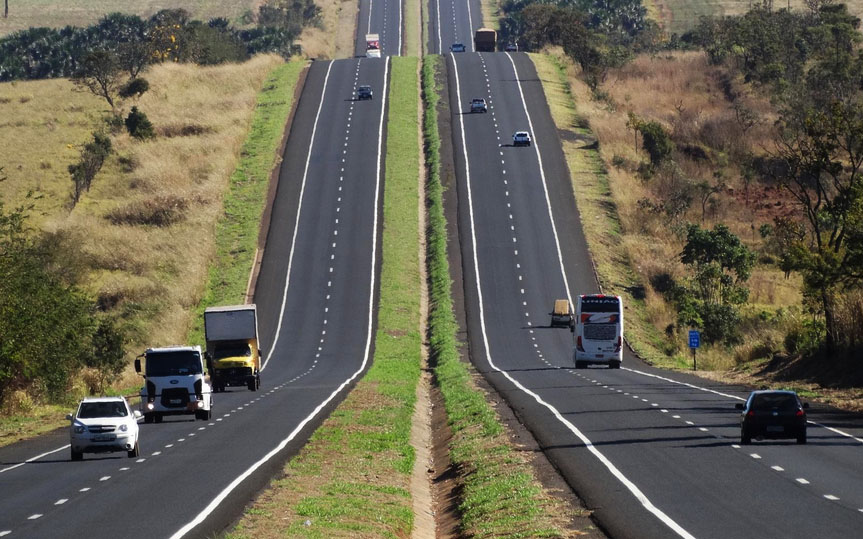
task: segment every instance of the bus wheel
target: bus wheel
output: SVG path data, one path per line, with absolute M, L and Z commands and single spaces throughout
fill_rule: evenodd
M 614 369 L 619 369 L 621 365 L 621 362 L 619 361 L 611 361 L 609 364 L 609 368 Z
M 586 365 L 584 362 L 580 361 L 576 361 L 575 364 L 575 368 L 578 369 L 582 369 L 586 367 Z

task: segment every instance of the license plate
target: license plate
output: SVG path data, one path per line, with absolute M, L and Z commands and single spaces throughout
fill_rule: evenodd
M 769 432 L 784 432 L 784 427 L 782 426 L 767 426 L 766 431 Z
M 110 441 L 115 439 L 115 435 L 98 435 L 94 436 L 94 441 Z
M 170 399 L 170 404 L 181 404 L 182 402 L 182 400 L 180 399 Z
M 604 358 L 604 354 L 597 354 L 596 357 L 599 358 Z

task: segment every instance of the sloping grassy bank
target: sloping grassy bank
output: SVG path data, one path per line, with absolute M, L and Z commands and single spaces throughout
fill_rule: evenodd
M 421 336 L 419 332 L 420 294 L 420 275 L 417 260 L 419 195 L 416 174 L 420 157 L 418 144 L 416 58 L 392 58 L 388 117 L 381 287 L 374 361 L 368 372 L 343 402 L 314 434 L 299 455 L 286 464 L 284 476 L 272 482 L 228 536 L 235 538 L 300 536 L 313 537 L 407 537 L 414 523 L 409 486 L 415 455 L 410 443 L 410 429 L 420 371 Z
M 269 75 L 258 95 L 251 127 L 241 151 L 241 157 L 231 176 L 229 189 L 223 199 L 223 213 L 216 226 L 216 257 L 209 267 L 207 288 L 197 308 L 188 342 L 203 344 L 203 311 L 207 306 L 244 303 L 250 272 L 254 264 L 261 219 L 266 204 L 271 170 L 280 163 L 279 151 L 285 131 L 285 123 L 292 110 L 297 85 L 306 62 L 296 60 L 277 67 Z
M 654 364 L 676 368 L 686 368 L 687 365 L 662 353 L 662 339 L 648 319 L 643 293 L 643 287 L 632 269 L 630 260 L 622 243 L 620 220 L 612 193 L 606 168 L 588 121 L 579 115 L 564 67 L 556 56 L 548 54 L 530 54 L 542 84 L 544 92 L 558 130 L 570 132 L 576 136 L 562 138 L 561 142 L 567 162 L 584 233 L 590 247 L 599 281 L 605 293 L 619 294 L 623 297 L 628 321 L 625 328 L 627 341 L 639 356 Z
M 456 337 L 458 326 L 454 315 L 447 250 L 446 225 L 440 176 L 440 141 L 437 124 L 438 89 L 435 83 L 435 73 L 444 67 L 441 56 L 426 56 L 423 67 L 423 92 L 425 103 L 424 135 L 428 170 L 427 195 L 428 228 L 427 232 L 430 309 L 428 322 L 431 359 L 437 383 L 442 393 L 453 436 L 450 445 L 450 458 L 457 470 L 461 484 L 459 506 L 462 518 L 462 533 L 467 536 L 492 537 L 562 536 L 569 516 L 563 504 L 543 491 L 529 462 L 511 446 L 496 414 L 472 380 L 469 366 L 460 360 L 459 343 Z

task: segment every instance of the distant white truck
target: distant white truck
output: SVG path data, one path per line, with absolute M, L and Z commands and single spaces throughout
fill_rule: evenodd
M 207 364 L 212 386 L 216 392 L 224 391 L 227 386 L 245 386 L 252 391 L 256 391 L 260 386 L 261 352 L 259 348 L 257 325 L 256 308 L 254 304 L 212 307 L 205 309 L 204 320 Z
M 366 57 L 371 58 L 380 58 L 381 56 L 380 39 L 379 34 L 366 34 L 366 45 L 367 43 Z
M 196 419 L 210 420 L 212 411 L 212 402 L 211 387 L 205 377 L 203 355 L 200 346 L 173 346 L 161 348 L 150 348 L 135 359 L 135 370 L 144 376 L 145 384 L 140 393 L 141 399 L 140 408 L 146 423 L 161 422 L 165 415 L 194 415 Z M 142 358 L 144 363 L 142 372 Z

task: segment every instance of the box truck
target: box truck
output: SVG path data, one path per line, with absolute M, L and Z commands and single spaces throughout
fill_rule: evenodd
M 259 348 L 257 325 L 256 307 L 253 303 L 248 305 L 211 307 L 206 309 L 204 315 L 204 323 L 206 343 L 206 357 L 212 386 L 216 392 L 224 391 L 227 386 L 245 386 L 252 391 L 256 391 L 260 385 L 261 352 Z
M 489 28 L 480 28 L 476 30 L 474 47 L 476 52 L 494 52 L 496 49 L 496 31 Z

